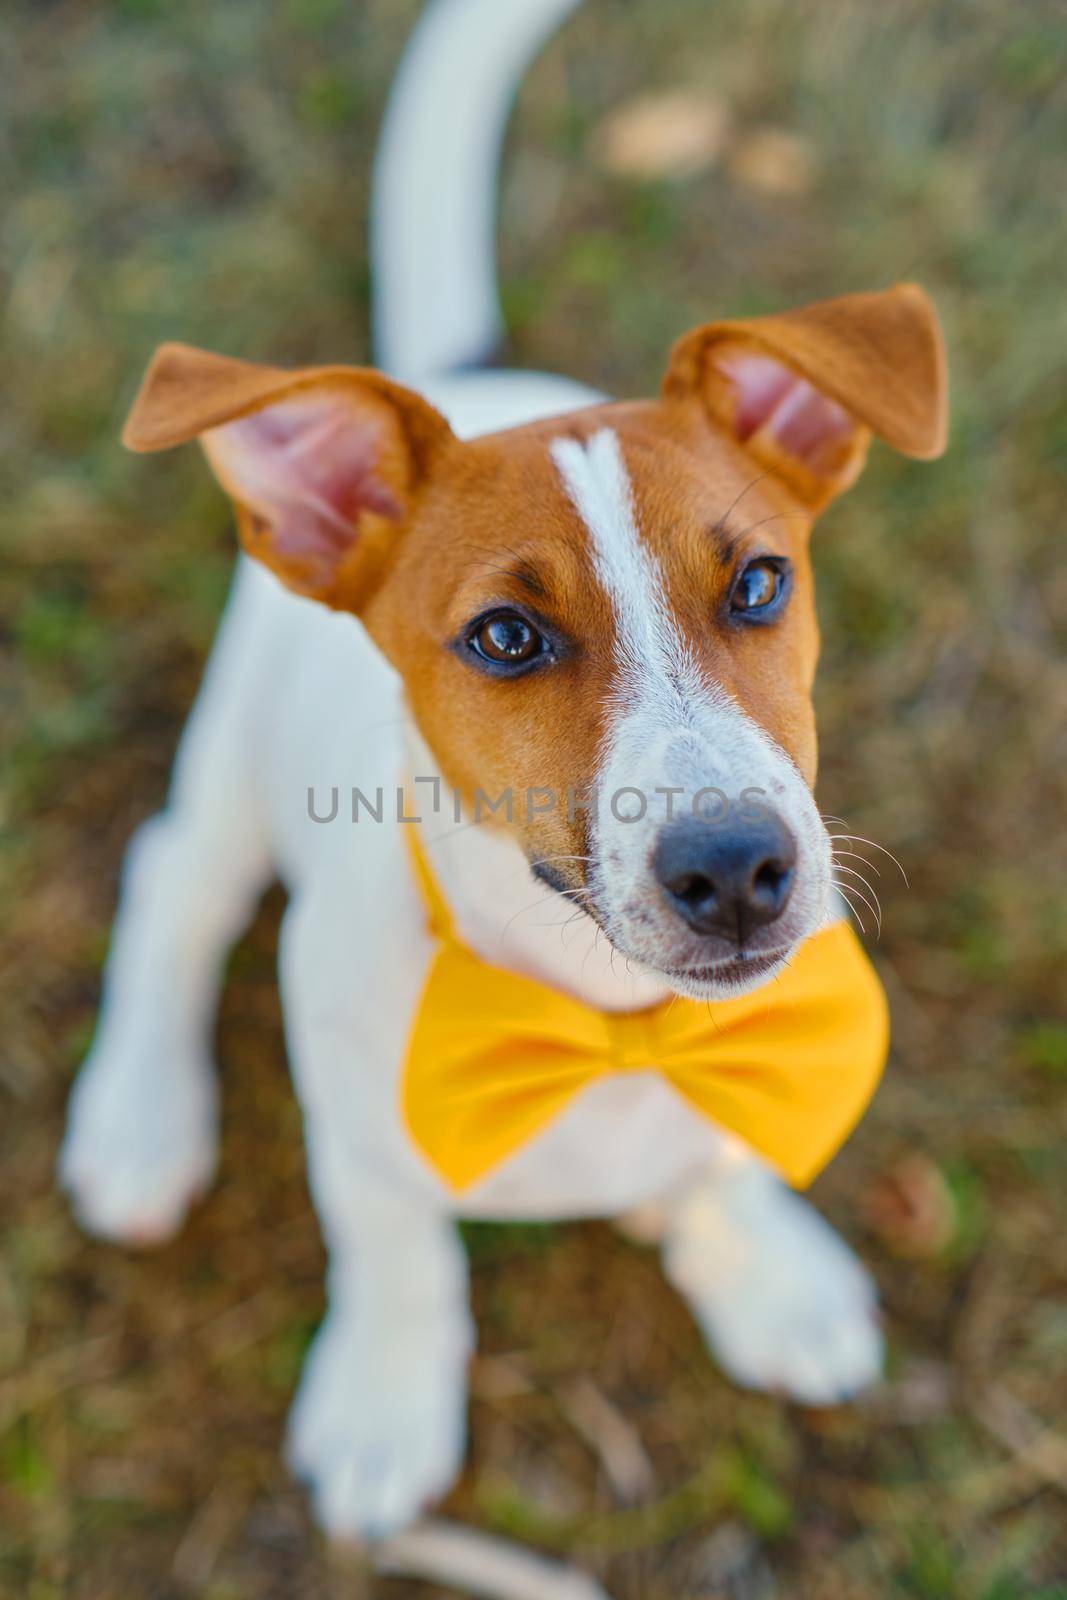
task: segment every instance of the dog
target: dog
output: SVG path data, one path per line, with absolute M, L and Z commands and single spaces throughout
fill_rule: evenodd
M 817 742 L 810 694 L 819 650 L 808 547 L 813 519 L 859 475 L 872 435 L 917 459 L 939 455 L 946 433 L 946 368 L 936 316 L 922 289 L 908 283 L 753 319 L 708 322 L 674 345 L 658 399 L 615 403 L 566 378 L 480 367 L 501 333 L 492 269 L 492 164 L 520 70 L 576 0 L 434 0 L 418 27 L 394 88 L 377 165 L 373 242 L 379 370 L 339 366 L 288 372 L 170 344 L 157 352 L 127 424 L 126 443 L 145 452 L 198 439 L 236 510 L 243 557 L 162 813 L 142 826 L 129 848 L 96 1037 L 73 1091 L 59 1172 L 79 1219 L 94 1235 L 139 1246 L 166 1239 L 210 1183 L 216 1160 L 216 1096 L 209 1043 L 222 959 L 275 875 L 289 888 L 279 961 L 288 1051 L 305 1121 L 310 1185 L 329 1253 L 327 1313 L 308 1356 L 289 1426 L 287 1453 L 329 1534 L 372 1539 L 402 1528 L 449 1488 L 462 1464 L 472 1323 L 457 1218 L 619 1217 L 653 1207 L 668 1276 L 687 1299 L 719 1363 L 739 1383 L 826 1405 L 875 1380 L 883 1352 L 870 1277 L 829 1227 L 783 1180 L 800 1137 L 747 1138 L 761 1117 L 703 1102 L 704 1080 L 659 1072 L 642 1018 L 740 1015 L 759 1028 L 803 954 L 842 924 L 829 836 L 813 798 Z M 621 1052 L 614 1070 L 589 1069 L 553 1089 L 500 1049 L 442 1081 L 477 1026 L 491 1040 L 512 995 L 541 1019 L 564 1008 L 563 1032 L 597 1016 Z M 820 1166 L 861 1110 L 885 1051 L 882 1039 L 828 1134 L 821 1105 L 809 1119 Z M 806 1094 L 818 1077 L 778 1042 L 776 1093 Z M 840 946 L 844 991 L 878 1012 L 862 958 Z M 424 1028 L 422 1006 L 444 950 L 445 992 Z M 453 979 L 471 1002 L 448 1033 Z

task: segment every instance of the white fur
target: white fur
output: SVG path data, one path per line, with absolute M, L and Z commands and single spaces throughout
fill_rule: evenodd
M 786 1191 L 767 1173 L 753 1163 L 739 1163 L 712 1182 L 699 1182 L 675 1205 L 663 1255 L 666 1274 L 689 1302 L 719 1363 L 742 1385 L 786 1394 L 810 1405 L 834 1405 L 868 1384 L 881 1368 L 882 1348 L 875 1293 L 870 1278 L 840 1239 L 808 1204 Z
M 704 998 L 738 993 L 768 980 L 767 972 L 747 982 L 730 959 L 728 987 L 713 980 L 687 980 L 676 970 L 708 964 L 708 941 L 690 932 L 663 902 L 649 865 L 656 835 L 669 816 L 690 813 L 701 790 L 715 790 L 737 803 L 751 790 L 782 816 L 798 843 L 796 886 L 785 914 L 751 940 L 748 955 L 789 955 L 793 947 L 828 920 L 831 884 L 829 842 L 810 791 L 791 761 L 719 685 L 703 679 L 672 615 L 659 566 L 639 533 L 640 510 L 616 434 L 604 428 L 584 444 L 561 437 L 550 450 L 569 494 L 589 533 L 596 573 L 614 608 L 619 676 L 611 728 L 598 782 L 589 883 L 597 913 L 614 946 L 680 991 Z M 723 961 L 737 953 L 723 946 Z
M 375 341 L 379 362 L 404 382 L 413 382 L 486 358 L 504 333 L 495 282 L 494 239 L 494 176 L 512 97 L 526 66 L 544 40 L 578 4 L 580 0 L 430 0 L 412 37 L 393 86 L 381 134 L 376 166 L 371 237 L 375 282 Z
M 616 623 L 615 649 L 623 679 L 616 698 L 624 705 L 635 696 L 654 701 L 668 710 L 679 694 L 692 696 L 701 692 L 691 657 L 679 635 L 667 603 L 660 567 L 638 532 L 633 490 L 616 433 L 604 427 L 585 444 L 564 437 L 553 442 L 550 452 L 590 538 L 595 571 L 612 604 Z
M 400 825 L 311 820 L 307 792 L 391 789 L 421 745 L 405 718 L 402 686 L 354 620 L 288 594 L 264 571 L 242 561 L 202 690 L 181 743 L 168 808 L 141 831 L 129 857 L 95 1042 L 73 1092 L 60 1176 L 87 1228 L 137 1244 L 167 1236 L 208 1181 L 215 1159 L 215 1098 L 208 1054 L 222 958 L 272 874 L 291 891 L 279 951 L 287 1041 L 306 1126 L 310 1183 L 329 1253 L 328 1308 L 293 1407 L 287 1451 L 329 1532 L 377 1535 L 405 1525 L 451 1482 L 463 1454 L 466 1361 L 471 1341 L 465 1263 L 451 1221 L 456 1216 L 610 1215 L 660 1201 L 667 1263 L 725 1366 L 741 1380 L 817 1398 L 848 1392 L 876 1375 L 880 1351 L 864 1274 L 825 1226 L 649 1072 L 595 1084 L 552 1125 L 457 1204 L 412 1147 L 398 1118 L 398 1072 L 431 951 Z M 560 934 L 560 902 L 535 884 L 519 851 L 443 817 L 426 841 L 460 927 L 479 951 L 614 1010 L 650 1002 L 664 991 L 654 973 L 617 971 L 588 926 Z M 758 761 L 781 799 L 799 782 L 777 752 L 715 696 L 682 695 L 693 728 L 651 726 L 649 674 L 632 716 L 618 718 L 602 776 L 677 770 L 686 783 L 735 781 Z M 594 396 L 561 378 L 481 373 L 424 386 L 462 435 L 503 427 L 587 404 Z M 583 493 L 629 630 L 663 626 L 627 513 L 617 446 L 593 446 Z M 568 8 L 563 0 L 519 0 L 533 35 Z M 454 16 L 488 22 L 505 11 L 496 0 L 454 0 Z M 622 879 L 638 869 L 629 841 Z

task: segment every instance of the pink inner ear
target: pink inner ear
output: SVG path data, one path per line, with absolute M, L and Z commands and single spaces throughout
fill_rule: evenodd
M 851 436 L 856 426 L 846 411 L 800 376 L 768 356 L 741 350 L 722 350 L 714 352 L 714 365 L 730 381 L 735 393 L 733 424 L 738 439 L 744 443 L 757 434 L 773 441 L 782 451 L 811 467 L 817 467 L 828 450 Z
M 396 520 L 402 514 L 399 502 L 378 471 L 383 431 L 381 419 L 352 405 L 345 395 L 296 396 L 205 434 L 204 443 L 224 483 L 233 495 L 269 526 L 277 553 L 320 565 L 334 565 L 354 541 L 360 512 L 370 511 Z

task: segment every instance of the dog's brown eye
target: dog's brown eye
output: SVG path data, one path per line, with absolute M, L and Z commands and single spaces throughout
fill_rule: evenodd
M 469 642 L 475 653 L 485 661 L 504 666 L 520 666 L 529 663 L 545 650 L 545 642 L 535 628 L 523 617 L 516 612 L 500 611 L 482 620 L 470 637 Z
M 779 599 L 784 587 L 784 572 L 778 564 L 770 560 L 762 559 L 749 563 L 739 576 L 732 595 L 731 606 L 734 611 L 743 613 L 765 611 Z

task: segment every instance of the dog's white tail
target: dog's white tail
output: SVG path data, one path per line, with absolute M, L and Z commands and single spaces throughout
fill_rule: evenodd
M 545 38 L 581 0 L 431 0 L 406 50 L 387 108 L 375 170 L 371 247 L 373 272 L 375 353 L 378 363 L 395 377 L 412 382 L 487 358 L 502 337 L 503 325 L 496 288 L 494 224 L 496 173 L 509 108 L 524 71 Z

